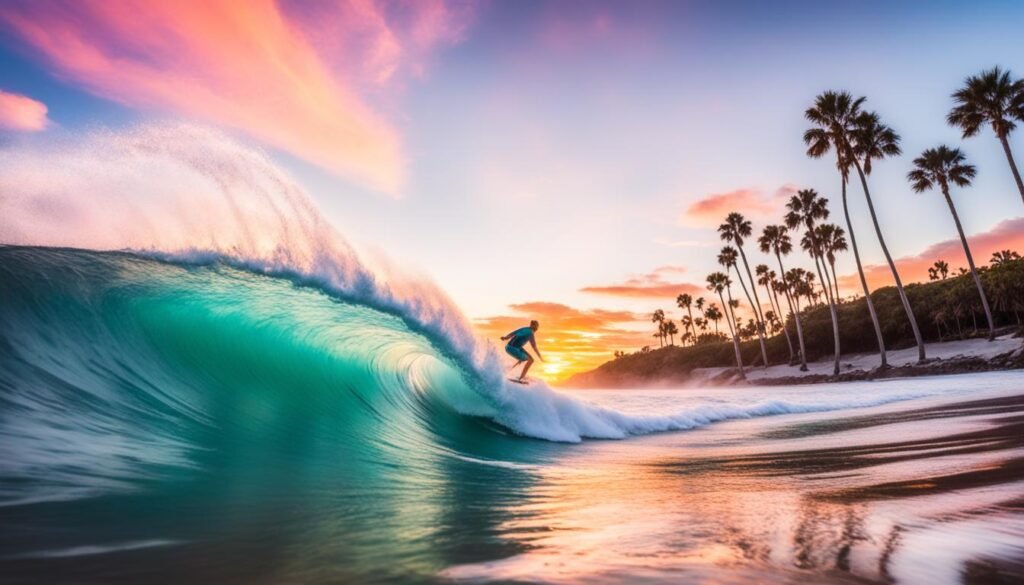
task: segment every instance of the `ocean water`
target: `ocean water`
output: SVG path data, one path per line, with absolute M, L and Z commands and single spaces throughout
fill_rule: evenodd
M 560 392 L 542 385 L 507 384 L 501 351 L 479 337 L 448 296 L 426 279 L 356 251 L 294 183 L 265 156 L 215 131 L 184 124 L 152 124 L 116 131 L 102 130 L 57 142 L 0 144 L 0 257 L 0 583 L 312 583 L 608 583 L 1021 582 L 1024 409 L 1020 372 L 811 387 Z
M 854 483 L 894 481 L 904 473 L 932 473 L 913 462 L 974 467 L 1017 453 L 1019 445 L 982 442 L 984 454 L 913 455 L 894 472 L 885 461 L 855 480 L 846 472 L 801 467 L 778 476 L 750 470 L 749 459 L 762 452 L 838 449 L 971 429 L 987 425 L 959 411 L 941 423 L 909 415 L 866 430 L 841 427 L 851 417 L 882 417 L 969 400 L 1017 396 L 1024 378 L 1018 372 L 860 384 L 766 388 L 556 392 L 543 386 L 506 385 L 492 348 L 466 346 L 403 305 L 338 291 L 307 278 L 254 270 L 222 258 L 182 261 L 143 255 L 32 247 L 0 249 L 0 531 L 0 583 L 202 583 L 679 582 L 778 582 L 853 579 L 919 581 L 922 566 L 932 582 L 956 582 L 964 564 L 978 555 L 1019 560 L 1024 542 L 1019 515 L 1007 510 L 988 520 L 976 508 L 1001 505 L 1024 493 L 1024 477 L 1012 475 L 965 494 L 938 494 L 953 501 L 899 506 L 887 515 L 867 505 L 820 497 Z M 943 547 L 944 570 L 916 545 L 897 546 L 938 528 L 934 540 L 950 536 L 933 517 L 952 510 L 974 523 L 961 547 Z

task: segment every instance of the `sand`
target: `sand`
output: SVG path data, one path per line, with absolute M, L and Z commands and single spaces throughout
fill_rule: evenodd
M 972 339 L 930 343 L 926 343 L 926 352 L 928 360 L 945 361 L 967 358 L 976 358 L 988 360 L 1007 353 L 1024 351 L 1024 340 L 1007 333 L 990 342 L 984 339 Z M 749 382 L 757 382 L 797 378 L 814 378 L 831 376 L 833 372 L 833 360 L 829 358 L 808 363 L 808 372 L 801 372 L 798 367 L 786 365 L 774 365 L 767 368 L 757 367 L 748 367 L 745 372 Z M 878 353 L 842 354 L 840 362 L 842 374 L 863 373 L 871 372 L 880 365 Z M 892 368 L 911 366 L 917 363 L 917 346 L 887 352 L 889 364 Z M 711 380 L 734 368 L 716 367 L 718 368 L 697 368 L 693 372 L 694 383 Z

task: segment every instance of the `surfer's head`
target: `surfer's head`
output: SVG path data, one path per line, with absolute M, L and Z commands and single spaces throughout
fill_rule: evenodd
M 533 331 L 537 331 L 539 328 L 539 322 L 536 320 L 532 320 L 530 323 L 530 327 Z

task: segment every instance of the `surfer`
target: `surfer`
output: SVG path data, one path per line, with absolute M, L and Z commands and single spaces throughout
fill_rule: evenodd
M 521 383 L 525 383 L 525 378 L 534 361 L 533 358 L 524 348 L 528 341 L 540 360 L 544 361 L 538 349 L 535 341 L 534 332 L 539 329 L 539 321 L 532 320 L 529 326 L 518 329 L 501 338 L 501 340 L 506 341 L 505 351 L 518 361 L 510 368 L 513 369 L 525 361 L 525 365 L 519 378 L 513 381 Z

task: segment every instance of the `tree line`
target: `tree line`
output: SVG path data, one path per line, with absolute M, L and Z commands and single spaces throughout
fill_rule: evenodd
M 675 302 L 684 312 L 680 328 L 659 309 L 652 315 L 660 345 L 674 344 L 677 334 L 684 345 L 732 341 L 738 371 L 745 374 L 740 340 L 757 338 L 761 366 L 769 365 L 766 337 L 783 332 L 791 363 L 807 371 L 807 342 L 801 317 L 814 306 L 826 305 L 831 323 L 834 373 L 839 374 L 841 347 L 839 307 L 842 303 L 835 266 L 837 255 L 852 250 L 882 369 L 888 365 L 884 328 L 867 283 L 848 206 L 848 186 L 852 178 L 858 180 L 877 239 L 891 273 L 902 314 L 910 329 L 920 362 L 927 356 L 920 323 L 881 230 L 868 181 L 876 163 L 902 154 L 899 134 L 866 106 L 866 98 L 839 91 L 826 91 L 817 96 L 804 115 L 810 126 L 803 135 L 807 156 L 818 159 L 831 155 L 838 174 L 845 228 L 830 222 L 829 201 L 813 189 L 801 189 L 787 201 L 781 223 L 763 226 L 755 244 L 779 269 L 758 263 L 752 272 L 746 251 L 754 235 L 752 223 L 739 212 L 730 212 L 717 230 L 725 244 L 716 258 L 723 269 L 707 275 L 706 288 L 719 303 L 681 293 Z M 980 316 L 989 341 L 995 338 L 996 322 L 989 299 L 991 295 L 998 311 L 1015 315 L 1020 322 L 1020 284 L 1015 282 L 1024 263 L 1016 252 L 1005 250 L 994 255 L 991 270 L 976 266 L 950 190 L 969 188 L 978 172 L 959 148 L 939 144 L 915 157 L 906 178 L 914 192 L 938 191 L 947 203 L 969 266 L 953 279 L 959 283 L 944 293 L 950 302 L 925 314 L 941 339 L 964 332 L 960 320 L 969 312 L 976 332 Z M 953 105 L 945 121 L 961 131 L 963 138 L 971 138 L 990 126 L 1006 156 L 1011 173 L 1024 202 L 1024 186 L 1009 143 L 1011 133 L 1024 118 L 1024 80 L 1013 78 L 1010 72 L 996 67 L 965 79 L 963 86 L 952 94 Z M 783 259 L 793 252 L 795 243 L 813 260 L 813 271 L 797 267 L 787 269 Z M 929 270 L 931 280 L 945 280 L 949 274 L 949 264 L 939 259 Z M 745 323 L 735 314 L 744 299 L 753 316 Z M 734 299 L 733 287 L 738 284 L 743 297 Z M 770 310 L 764 310 L 759 291 L 763 291 Z M 963 299 L 969 281 L 973 300 Z M 725 333 L 718 327 L 725 320 Z

